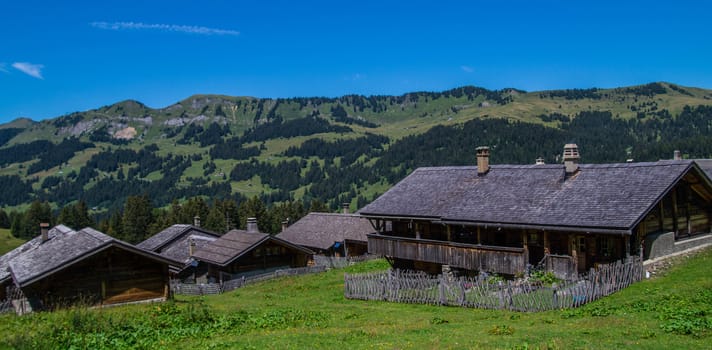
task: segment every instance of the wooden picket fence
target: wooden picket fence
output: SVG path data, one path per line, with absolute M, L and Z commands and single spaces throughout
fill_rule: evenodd
M 577 307 L 620 290 L 641 279 L 643 274 L 642 260 L 638 257 L 632 257 L 623 262 L 600 266 L 575 280 L 556 283 L 550 286 L 524 281 L 495 281 L 465 277 L 449 278 L 442 275 L 433 276 L 420 272 L 397 270 L 389 270 L 385 272 L 358 274 L 345 274 L 344 294 L 347 299 L 378 300 L 394 302 L 458 306 L 491 309 L 501 309 L 530 312 L 569 308 Z
M 315 266 L 309 267 L 282 269 L 267 273 L 249 276 L 243 276 L 219 283 L 183 283 L 173 279 L 170 284 L 171 290 L 173 294 L 190 295 L 204 295 L 219 294 L 239 288 L 249 284 L 285 276 L 290 276 L 322 272 L 326 271 L 326 266 Z
M 27 313 L 32 312 L 32 308 L 28 300 L 24 294 L 22 290 L 13 285 L 6 287 L 6 298 L 0 301 L 0 313 L 6 313 L 13 312 L 19 315 Z
M 338 257 L 318 255 L 313 255 L 314 264 L 317 266 L 325 266 L 330 269 L 337 269 L 346 267 L 352 265 L 356 263 L 379 258 L 382 256 L 376 255 L 365 255 L 345 257 Z

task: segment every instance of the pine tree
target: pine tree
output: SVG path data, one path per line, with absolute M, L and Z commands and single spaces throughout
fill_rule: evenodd
M 239 207 L 240 225 L 241 228 L 246 228 L 247 219 L 252 217 L 257 218 L 258 223 L 258 227 L 263 227 L 268 228 L 269 224 L 269 220 L 267 216 L 267 211 L 264 203 L 256 196 L 254 196 L 246 201 L 242 202 Z
M 150 200 L 146 194 L 141 196 L 129 196 L 126 201 L 122 222 L 123 232 L 120 238 L 130 243 L 137 243 L 150 236 L 149 227 L 153 222 L 153 208 Z
M 192 197 L 185 202 L 182 206 L 181 210 L 180 221 L 179 223 L 184 224 L 192 224 L 195 216 L 199 216 L 203 220 L 207 218 L 210 208 L 202 197 Z
M 4 210 L 0 209 L 0 228 L 10 229 L 11 225 L 10 219 L 7 214 Z
M 312 199 L 308 212 L 329 212 L 329 209 L 324 203 L 317 199 Z
M 39 227 L 40 223 L 47 223 L 52 224 L 53 218 L 49 204 L 46 202 L 41 202 L 35 199 L 28 209 L 20 219 L 19 217 L 17 222 L 13 222 L 12 229 L 12 233 L 15 237 L 28 240 L 33 238 L 39 235 L 40 231 Z
M 90 227 L 94 226 L 94 222 L 89 215 L 87 207 L 85 201 L 80 201 L 75 204 L 63 207 L 61 211 L 57 220 L 57 223 L 66 225 L 67 226 L 78 230 L 86 227 Z
M 214 205 L 211 209 L 204 222 L 202 226 L 209 230 L 219 233 L 223 233 L 226 232 L 227 224 L 226 216 L 218 205 Z

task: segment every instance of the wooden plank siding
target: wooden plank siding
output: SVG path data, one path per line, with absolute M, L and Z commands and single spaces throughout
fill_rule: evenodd
M 370 253 L 401 259 L 416 261 L 422 261 L 446 265 L 470 270 L 489 271 L 513 275 L 524 271 L 528 260 L 524 248 L 504 247 L 494 247 L 451 242 L 387 236 L 375 234 L 370 234 L 368 238 L 368 247 Z
M 663 198 L 645 218 L 642 225 L 645 234 L 656 234 L 664 232 L 675 232 L 676 239 L 688 237 L 697 234 L 710 232 L 712 222 L 709 204 L 705 198 L 704 198 L 689 185 L 685 183 L 681 183 Z
M 95 305 L 131 302 L 168 297 L 165 292 L 168 281 L 168 269 L 167 265 L 125 250 L 116 248 L 110 248 L 49 276 L 25 288 L 26 295 L 41 302 L 44 308 L 50 308 L 60 307 L 78 302 L 90 305 Z

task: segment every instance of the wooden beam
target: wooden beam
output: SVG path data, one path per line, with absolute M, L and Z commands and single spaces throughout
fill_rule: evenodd
M 674 188 L 671 192 L 672 205 L 673 213 L 672 212 L 673 220 L 673 230 L 675 233 L 676 238 L 678 234 L 678 217 L 679 217 L 677 201 L 677 190 L 678 189 Z
M 523 254 L 524 256 L 524 260 L 525 264 L 529 263 L 529 259 L 528 240 L 528 235 L 527 230 L 522 230 L 522 241 L 524 250 Z
M 550 254 L 550 248 L 549 235 L 548 231 L 544 231 L 543 234 L 544 252 L 546 254 Z

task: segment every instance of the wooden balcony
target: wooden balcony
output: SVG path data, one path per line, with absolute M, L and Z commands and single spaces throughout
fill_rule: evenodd
M 441 264 L 464 269 L 492 272 L 514 275 L 525 270 L 528 257 L 524 248 L 476 245 L 442 241 L 398 237 L 376 234 L 369 234 L 368 239 L 368 250 L 370 254 L 384 255 L 388 257 Z

